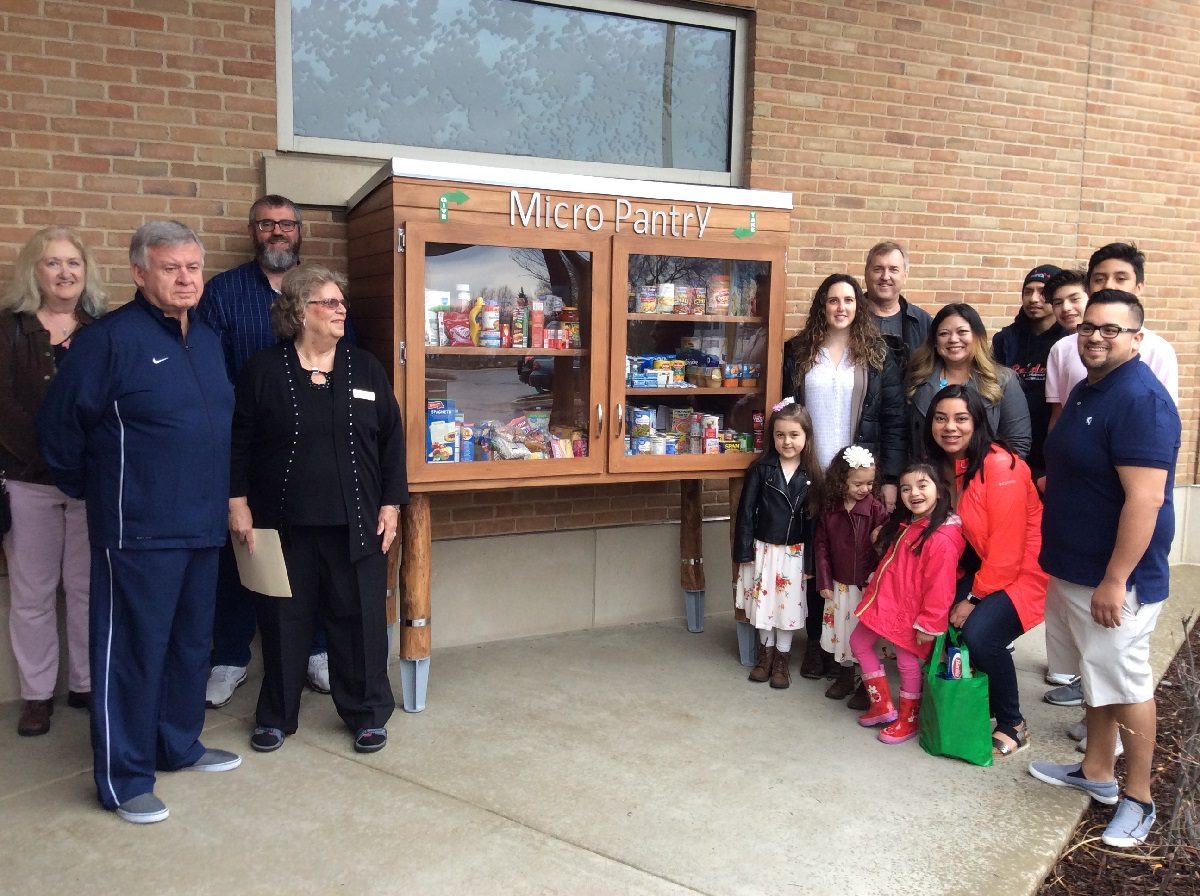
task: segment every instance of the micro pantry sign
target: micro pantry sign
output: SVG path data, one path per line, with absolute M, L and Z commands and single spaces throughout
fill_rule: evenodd
M 638 205 L 633 200 L 623 197 L 601 203 L 564 200 L 538 191 L 524 192 L 514 189 L 509 192 L 509 226 L 538 229 L 599 232 L 610 225 L 615 233 L 630 232 L 637 235 L 703 239 L 713 209 L 711 205 L 694 204 L 679 206 L 673 204 L 664 209 L 652 209 Z M 470 197 L 459 188 L 442 194 L 439 203 L 439 221 L 448 221 L 451 205 L 460 206 L 468 202 Z M 731 234 L 740 240 L 754 236 L 757 230 L 757 212 L 750 210 L 747 225 L 735 228 Z

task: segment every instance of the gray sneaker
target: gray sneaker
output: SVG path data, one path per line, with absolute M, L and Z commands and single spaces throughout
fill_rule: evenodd
M 169 811 L 165 804 L 152 793 L 143 793 L 126 801 L 118 806 L 116 810 L 117 815 L 124 820 L 136 824 L 150 824 L 165 820 L 169 815 Z
M 1083 702 L 1083 690 L 1081 681 L 1077 675 L 1072 683 L 1051 689 L 1044 694 L 1045 702 L 1058 706 L 1080 706 Z
M 229 751 L 211 748 L 207 748 L 204 753 L 196 762 L 189 766 L 185 766 L 182 770 L 187 770 L 209 772 L 222 772 L 235 769 L 240 765 L 242 761 L 240 756 Z
M 1041 760 L 1031 762 L 1028 770 L 1031 775 L 1041 781 L 1056 786 L 1063 786 L 1076 788 L 1088 794 L 1096 801 L 1106 805 L 1115 805 L 1118 801 L 1118 784 L 1116 780 L 1105 782 L 1095 782 L 1082 777 L 1081 763 L 1069 764 L 1061 764 Z
M 1156 812 L 1153 807 L 1147 815 L 1139 805 L 1127 797 L 1121 801 L 1112 819 L 1102 835 L 1103 842 L 1109 846 L 1126 848 L 1136 846 L 1144 843 L 1156 819 Z
M 1086 715 L 1081 720 L 1067 729 L 1067 736 L 1073 740 L 1078 741 L 1082 741 L 1087 735 L 1087 721 Z

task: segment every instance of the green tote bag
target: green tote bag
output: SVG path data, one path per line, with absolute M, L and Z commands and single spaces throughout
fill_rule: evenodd
M 924 671 L 924 690 L 919 717 L 919 744 L 928 754 L 957 758 L 979 766 L 993 765 L 987 676 L 975 670 L 970 678 L 946 679 L 936 674 L 946 666 L 944 652 L 947 641 L 956 646 L 961 646 L 959 633 L 952 627 L 938 636 Z

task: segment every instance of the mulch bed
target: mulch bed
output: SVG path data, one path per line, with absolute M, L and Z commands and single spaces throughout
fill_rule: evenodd
M 1188 645 L 1181 647 L 1157 689 L 1158 732 L 1153 789 L 1159 818 L 1146 843 L 1138 849 L 1116 849 L 1105 846 L 1100 839 L 1114 809 L 1091 802 L 1065 851 L 1038 892 L 1038 896 L 1184 896 L 1200 893 L 1200 624 L 1191 626 Z M 1123 760 L 1117 762 L 1118 779 L 1123 779 Z

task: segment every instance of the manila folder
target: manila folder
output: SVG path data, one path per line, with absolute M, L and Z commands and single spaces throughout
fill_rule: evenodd
M 264 595 L 278 597 L 291 597 L 292 593 L 283 556 L 279 532 L 275 529 L 255 528 L 253 532 L 255 545 L 252 555 L 243 542 L 230 533 L 241 583 L 249 590 Z

